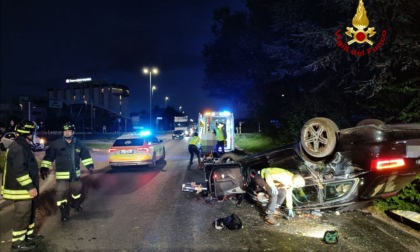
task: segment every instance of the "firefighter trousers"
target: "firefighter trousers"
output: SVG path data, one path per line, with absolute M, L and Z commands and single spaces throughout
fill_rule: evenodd
M 57 180 L 56 183 L 56 198 L 57 206 L 59 206 L 64 203 L 67 203 L 67 201 L 70 191 L 71 191 L 72 200 L 76 200 L 80 199 L 82 190 L 82 183 L 79 178 L 79 180 L 75 181 L 63 180 Z
M 14 221 L 12 235 L 12 244 L 19 244 L 24 241 L 26 236 L 33 235 L 35 226 L 35 200 L 28 199 L 26 200 L 14 201 Z

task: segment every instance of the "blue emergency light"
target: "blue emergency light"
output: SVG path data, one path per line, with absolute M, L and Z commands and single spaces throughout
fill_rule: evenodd
M 144 131 L 140 131 L 139 135 L 140 133 L 140 136 L 147 136 L 151 135 L 151 131 L 149 130 L 142 130 Z

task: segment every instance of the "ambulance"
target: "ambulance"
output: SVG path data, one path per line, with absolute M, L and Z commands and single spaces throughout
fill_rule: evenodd
M 234 140 L 235 133 L 234 128 L 234 117 L 233 113 L 226 111 L 222 111 L 218 112 L 214 111 L 208 111 L 203 113 L 199 113 L 197 125 L 197 132 L 201 140 L 201 149 L 203 155 L 207 155 L 215 150 L 216 143 L 217 143 L 215 131 L 218 123 L 222 123 L 223 127 L 222 129 L 226 140 L 224 148 L 225 152 L 229 152 L 233 151 L 235 147 Z

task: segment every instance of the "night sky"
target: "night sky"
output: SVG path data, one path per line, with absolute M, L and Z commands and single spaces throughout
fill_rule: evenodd
M 209 99 L 201 88 L 204 78 L 204 60 L 201 54 L 204 44 L 211 42 L 211 27 L 213 23 L 213 10 L 228 5 L 232 11 L 245 10 L 244 0 L 157 0 L 153 1 L 133 0 L 128 1 L 92 0 L 1 0 L 1 91 L 0 96 L 2 103 L 10 101 L 14 97 L 21 95 L 47 96 L 47 88 L 61 88 L 66 85 L 65 80 L 69 78 L 90 78 L 128 86 L 131 93 L 130 100 L 131 112 L 137 112 L 144 108 L 148 112 L 149 100 L 149 78 L 141 72 L 143 67 L 152 66 L 159 68 L 160 74 L 152 77 L 152 84 L 157 86 L 153 99 L 153 105 L 165 106 L 164 97 L 169 96 L 168 104 L 176 108 L 182 106 L 187 115 L 195 117 L 197 113 L 207 108 L 216 110 L 233 109 L 228 101 Z

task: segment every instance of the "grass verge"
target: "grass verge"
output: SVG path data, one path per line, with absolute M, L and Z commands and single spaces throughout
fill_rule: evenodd
M 244 134 L 239 134 L 235 135 L 235 145 L 238 149 L 243 151 L 247 153 L 256 153 L 260 152 L 280 146 L 279 145 L 279 144 L 271 138 L 267 136 L 257 133 L 242 133 Z

